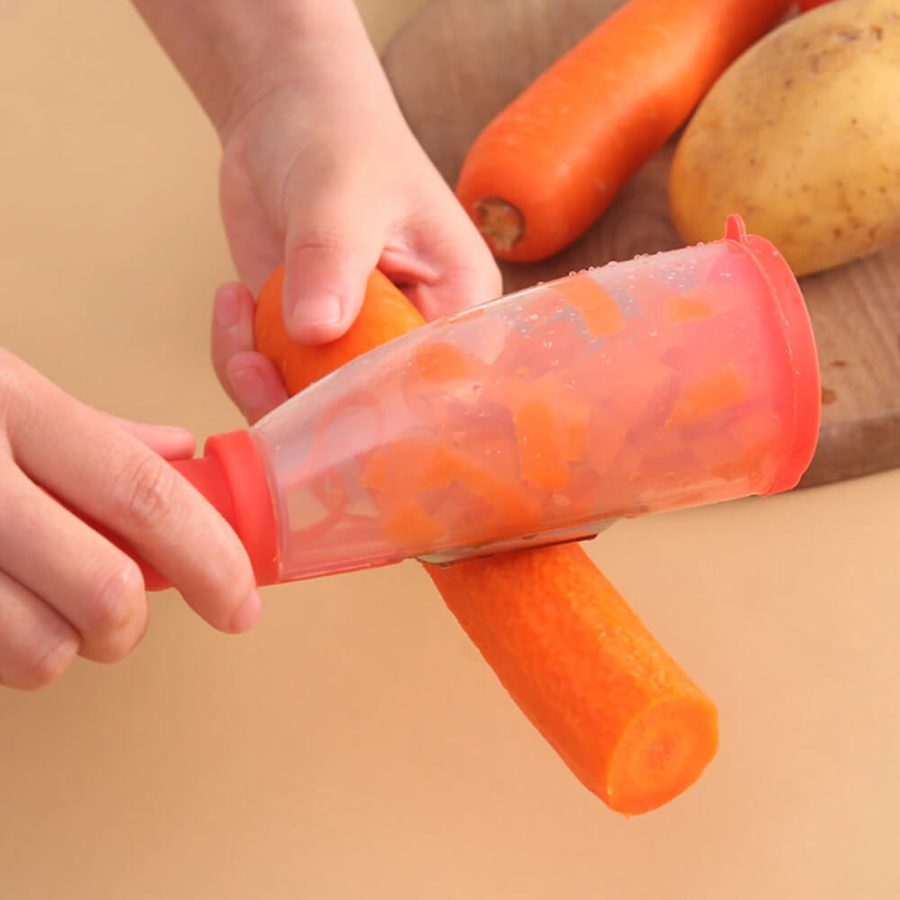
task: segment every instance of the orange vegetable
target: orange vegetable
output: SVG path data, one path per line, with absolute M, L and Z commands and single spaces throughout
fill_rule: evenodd
M 687 384 L 677 402 L 667 423 L 675 427 L 691 425 L 707 419 L 724 410 L 744 402 L 748 397 L 747 389 L 735 367 L 730 364 L 718 371 Z
M 425 566 L 446 603 L 519 706 L 582 781 L 613 809 L 628 814 L 647 812 L 674 798 L 692 784 L 714 756 L 717 744 L 716 708 L 669 656 L 578 545 L 563 545 L 456 563 L 447 567 Z M 281 321 L 281 275 L 276 273 L 261 290 L 255 318 L 258 349 L 276 360 L 294 392 L 370 348 L 421 324 L 422 318 L 390 282 L 377 273 L 370 280 L 362 314 L 346 336 L 326 347 L 291 346 Z M 508 508 L 507 520 L 529 512 L 520 508 L 525 494 L 513 484 L 500 485 L 461 453 L 446 465 L 457 481 Z M 403 541 L 409 539 L 408 527 L 419 528 L 420 509 L 404 525 L 390 518 L 389 528 L 401 528 Z M 448 358 L 429 371 L 454 372 L 457 367 Z M 387 478 L 385 469 L 369 476 Z
M 565 424 L 564 434 L 565 440 L 565 457 L 568 462 L 576 462 L 584 459 L 588 449 L 589 433 L 589 408 L 585 403 L 569 398 L 565 393 L 560 393 L 557 398 L 557 407 L 564 418 Z
M 588 438 L 586 450 L 586 460 L 598 477 L 604 475 L 609 471 L 625 440 L 627 433 L 627 426 L 613 416 L 605 414 L 599 410 L 594 410 L 588 430 Z
M 560 287 L 567 301 L 578 309 L 591 336 L 596 337 L 605 336 L 617 333 L 624 328 L 624 319 L 617 303 L 604 287 L 588 275 L 583 273 L 565 281 Z
M 565 488 L 569 479 L 566 440 L 555 428 L 555 417 L 552 407 L 538 396 L 522 403 L 513 413 L 517 437 L 520 476 L 526 481 L 549 491 L 559 491 Z
M 395 538 L 401 531 L 395 520 L 401 496 L 406 509 L 412 510 L 412 503 L 418 507 L 411 513 L 423 527 L 421 540 L 433 540 L 434 523 L 428 523 L 413 497 L 417 492 L 449 487 L 455 483 L 491 507 L 492 516 L 464 534 L 471 544 L 476 545 L 501 528 L 513 534 L 535 530 L 539 524 L 540 511 L 536 503 L 513 480 L 499 478 L 475 460 L 450 447 L 423 438 L 400 438 L 372 451 L 360 479 L 363 485 L 377 492 L 376 505 L 392 523 L 390 532 Z M 397 543 L 415 543 L 416 532 L 409 526 L 405 534 L 411 539 Z
M 713 474 L 726 478 L 740 477 L 741 473 L 755 483 L 768 473 L 768 482 L 773 478 L 778 450 L 778 433 L 779 423 L 769 414 L 743 415 L 729 425 L 726 432 L 729 438 L 735 442 L 740 449 L 740 455 L 731 466 L 723 465 L 714 466 L 711 470 Z M 765 489 L 769 485 L 761 483 L 760 488 Z
M 779 21 L 793 3 L 787 0 L 630 0 L 547 70 L 485 128 L 468 153 L 455 190 L 497 257 L 517 261 L 535 261 L 555 254 L 578 238 L 605 209 L 621 187 L 674 133 L 728 65 Z
M 382 447 L 375 448 L 369 455 L 368 462 L 361 474 L 360 482 L 363 486 L 387 493 L 412 493 L 439 487 L 447 482 L 448 476 L 445 470 L 443 447 L 432 440 L 418 437 L 402 437 Z
M 665 303 L 665 314 L 667 319 L 680 322 L 708 318 L 713 315 L 714 308 L 710 303 L 692 297 L 688 295 L 680 295 L 672 298 Z
M 715 708 L 677 666 L 580 547 L 570 544 L 470 561 L 443 568 L 430 568 L 430 574 L 456 617 L 517 702 L 581 780 L 615 810 L 632 814 L 648 811 L 672 799 L 697 779 L 714 753 L 717 741 Z
M 423 380 L 440 384 L 445 382 L 463 378 L 472 371 L 472 362 L 463 351 L 448 343 L 432 343 L 417 349 L 414 354 L 414 358 L 419 375 Z
M 338 342 L 307 348 L 300 355 L 286 332 L 280 311 L 283 282 L 283 268 L 279 267 L 270 277 L 259 296 L 262 301 L 255 323 L 257 345 L 279 366 L 288 390 L 292 395 L 328 374 L 345 362 L 388 340 L 422 324 L 423 317 L 380 271 L 374 270 L 368 282 L 367 298 L 377 298 L 377 302 L 366 302 L 351 329 Z
M 420 506 L 413 498 L 406 495 L 386 494 L 379 499 L 379 506 L 381 510 L 382 531 L 389 540 L 402 544 L 411 544 L 417 542 L 423 544 L 433 544 L 445 531 L 444 525 Z
M 604 350 L 608 361 L 609 372 L 608 376 L 615 385 L 615 391 L 609 399 L 609 404 L 613 412 L 625 421 L 629 420 L 637 410 L 646 410 L 650 405 L 652 400 L 668 389 L 676 373 L 672 369 L 649 354 L 626 344 L 620 344 L 614 349 Z M 628 373 L 626 377 L 621 374 Z

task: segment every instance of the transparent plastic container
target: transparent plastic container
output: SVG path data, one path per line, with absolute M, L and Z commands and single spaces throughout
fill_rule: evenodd
M 207 458 L 179 466 L 228 515 L 251 552 L 260 582 L 285 581 L 392 563 L 412 556 L 437 563 L 524 547 L 590 537 L 617 519 L 789 490 L 796 485 L 812 458 L 818 432 L 820 401 L 818 368 L 811 326 L 799 287 L 783 259 L 768 241 L 745 235 L 741 221 L 733 218 L 722 241 L 604 266 L 521 291 L 426 326 L 357 359 L 282 405 L 247 431 L 210 439 Z

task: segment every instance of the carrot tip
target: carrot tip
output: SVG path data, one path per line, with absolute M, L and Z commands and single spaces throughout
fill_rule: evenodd
M 610 761 L 602 793 L 603 799 L 613 810 L 630 815 L 649 812 L 672 800 L 695 782 L 715 755 L 718 741 L 717 713 L 714 705 L 704 697 L 660 700 L 638 715 L 628 724 Z
M 519 209 L 501 198 L 487 198 L 476 202 L 475 207 L 476 222 L 481 233 L 493 250 L 502 253 L 507 253 L 524 238 L 525 230 L 524 219 Z

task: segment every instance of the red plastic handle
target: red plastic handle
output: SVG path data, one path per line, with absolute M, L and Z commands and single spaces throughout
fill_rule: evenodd
M 199 491 L 234 528 L 235 514 L 231 494 L 227 486 L 221 465 L 215 456 L 205 456 L 198 458 L 174 461 L 170 464 Z M 161 575 L 144 560 L 118 539 L 110 538 L 133 558 L 140 568 L 148 591 L 159 591 L 172 587 L 171 583 Z
M 203 457 L 174 461 L 170 464 L 202 494 L 232 527 L 248 553 L 259 586 L 278 582 L 280 570 L 274 503 L 259 450 L 251 433 L 247 431 L 236 431 L 213 436 L 206 441 Z M 81 516 L 96 530 L 134 559 L 142 571 L 147 591 L 161 591 L 173 585 L 138 555 L 123 539 Z

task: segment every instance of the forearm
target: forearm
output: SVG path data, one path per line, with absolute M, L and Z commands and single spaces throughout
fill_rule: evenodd
M 287 79 L 299 81 L 324 67 L 370 65 L 374 55 L 353 0 L 204 0 L 198 3 L 181 0 L 131 0 L 198 99 L 220 135 L 225 135 L 234 122 L 258 97 Z

